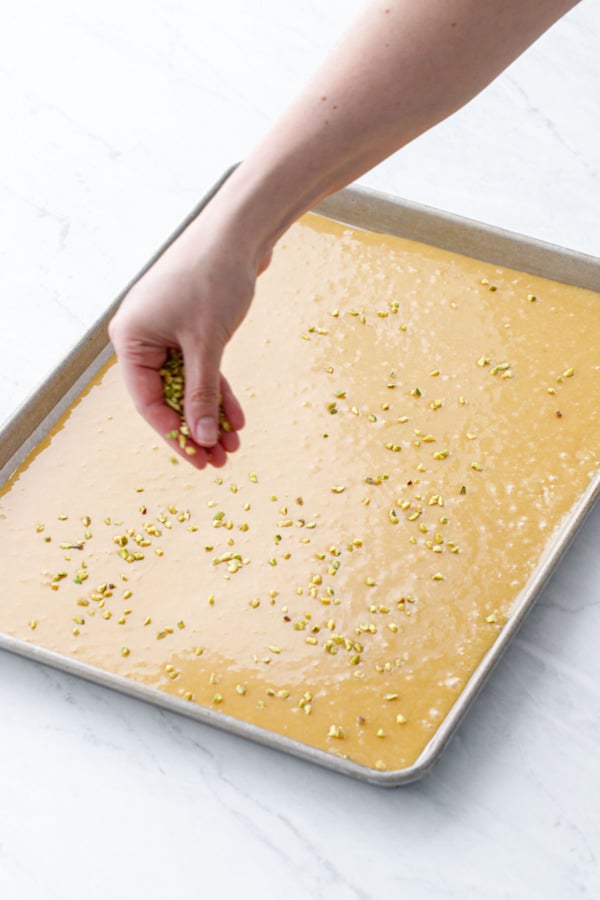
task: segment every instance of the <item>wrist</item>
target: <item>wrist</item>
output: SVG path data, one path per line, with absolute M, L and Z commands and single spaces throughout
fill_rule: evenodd
M 242 163 L 230 176 L 197 220 L 215 231 L 218 241 L 241 255 L 260 272 L 264 267 L 277 241 L 298 218 L 329 192 L 322 176 L 303 161 L 296 167 L 292 160 L 277 161 L 271 165 L 266 161 L 256 162 L 252 158 Z

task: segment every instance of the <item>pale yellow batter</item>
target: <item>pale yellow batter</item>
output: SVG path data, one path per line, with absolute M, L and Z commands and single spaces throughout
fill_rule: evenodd
M 271 269 L 261 277 L 254 307 L 228 351 L 224 369 L 247 413 L 241 448 L 224 470 L 196 471 L 180 461 L 135 413 L 113 366 L 88 390 L 52 435 L 8 483 L 0 499 L 0 539 L 4 563 L 0 631 L 382 770 L 406 768 L 418 758 L 497 635 L 555 531 L 600 465 L 600 309 L 598 295 L 398 239 L 355 230 L 308 215 L 280 241 Z

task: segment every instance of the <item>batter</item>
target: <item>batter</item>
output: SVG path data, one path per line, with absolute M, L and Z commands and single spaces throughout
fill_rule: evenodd
M 600 460 L 600 311 L 597 294 L 451 254 L 422 244 L 349 228 L 308 214 L 279 243 L 271 268 L 262 276 L 250 315 L 228 348 L 224 371 L 247 412 L 241 447 L 224 469 L 197 472 L 176 457 L 134 412 L 113 364 L 100 375 L 38 449 L 6 484 L 0 497 L 0 538 L 4 562 L 0 631 L 380 770 L 401 770 L 417 760 L 511 614 L 511 610 L 564 518 L 598 471 Z

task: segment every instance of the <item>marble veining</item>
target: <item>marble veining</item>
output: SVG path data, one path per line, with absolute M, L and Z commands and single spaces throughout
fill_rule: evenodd
M 0 897 L 21 900 L 103 900 L 108 896 L 156 899 L 175 893 L 226 900 L 234 897 L 345 900 L 522 900 L 596 900 L 600 895 L 600 657 L 596 649 L 600 626 L 600 508 L 595 509 L 561 562 L 534 610 L 436 768 L 421 782 L 391 793 L 377 790 L 8 654 L 0 652 L 0 798 Z M 0 161 L 2 353 L 0 357 L 0 420 L 5 420 L 50 371 L 220 173 L 250 147 L 298 89 L 360 4 L 359 0 L 296 4 L 231 0 L 216 6 L 194 0 L 106 0 L 102 3 L 27 0 L 4 10 L 0 39 Z M 363 184 L 599 256 L 600 7 L 584 0 L 468 107 L 364 176 Z

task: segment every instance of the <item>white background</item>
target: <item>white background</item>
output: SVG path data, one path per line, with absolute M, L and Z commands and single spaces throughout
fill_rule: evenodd
M 191 897 L 356 900 L 460 898 L 565 900 L 600 897 L 600 514 L 595 509 L 520 634 L 434 772 L 419 783 L 390 793 L 350 781 L 6 654 L 0 654 L 0 896 L 12 900 Z M 0 355 L 0 421 L 7 418 L 70 348 L 223 170 L 246 154 L 309 76 L 361 4 L 354 0 L 288 3 L 272 0 L 144 0 L 0 0 L 0 297 L 2 348 Z M 600 6 L 585 0 L 468 107 L 364 177 L 363 184 L 592 254 L 600 255 Z

